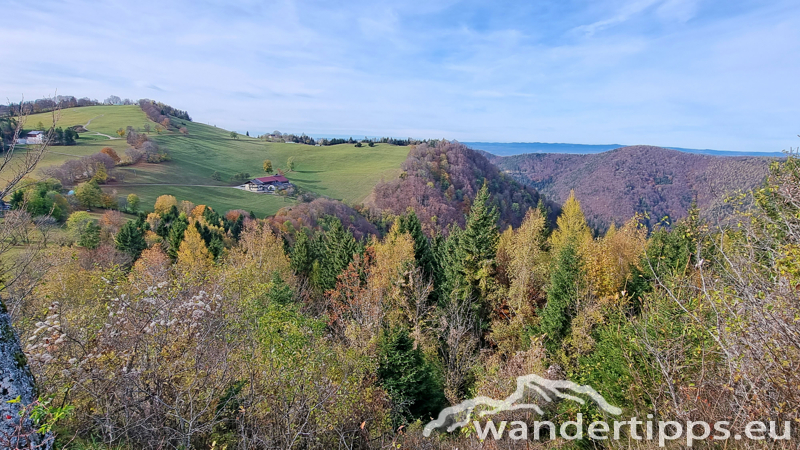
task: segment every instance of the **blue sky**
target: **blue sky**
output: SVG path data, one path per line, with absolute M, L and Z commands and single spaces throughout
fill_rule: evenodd
M 0 99 L 39 98 L 54 93 L 103 99 L 113 94 L 125 98 L 152 98 L 189 111 L 195 120 L 250 133 L 276 130 L 317 135 L 390 136 L 506 142 L 527 141 L 596 144 L 623 143 L 749 151 L 778 151 L 800 145 L 800 3 L 796 1 L 630 0 L 489 2 L 467 1 L 219 1 L 121 2 L 2 0 Z

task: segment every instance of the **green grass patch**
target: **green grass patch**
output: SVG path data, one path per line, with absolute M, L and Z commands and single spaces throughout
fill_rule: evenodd
M 69 127 L 76 125 L 84 125 L 91 120 L 88 128 L 90 132 L 82 134 L 90 135 L 97 132 L 117 137 L 116 130 L 130 126 L 138 129 L 147 123 L 154 125 L 147 117 L 138 105 L 128 105 L 126 106 L 93 106 L 63 109 L 58 113 L 59 119 L 56 126 Z M 42 113 L 29 116 L 26 123 L 26 129 L 34 129 L 40 121 L 47 129 L 52 123 L 52 113 Z
M 132 186 L 118 185 L 116 186 L 103 186 L 104 191 L 116 190 L 118 196 L 124 198 L 131 193 L 135 193 L 140 197 L 142 210 L 152 211 L 156 198 L 161 195 L 174 195 L 179 201 L 187 200 L 197 204 L 205 204 L 222 213 L 232 209 L 241 209 L 254 212 L 258 218 L 274 215 L 280 208 L 294 204 L 293 200 L 273 195 L 252 193 L 228 187 L 195 187 L 173 186 Z
M 411 148 L 381 144 L 357 148 L 350 144 L 322 147 L 294 144 L 270 143 L 244 136 L 234 139 L 230 137 L 230 131 L 200 123 L 173 119 L 175 124 L 188 128 L 188 136 L 173 130 L 159 134 L 151 131 L 150 138 L 170 153 L 171 161 L 159 164 L 142 163 L 117 169 L 121 175 L 121 182 L 103 189 L 116 189 L 121 197 L 133 192 L 140 196 L 144 205 L 150 208 L 158 195 L 167 194 L 199 204 L 207 204 L 221 211 L 238 208 L 252 210 L 260 216 L 270 214 L 289 203 L 282 198 L 230 189 L 188 186 L 193 185 L 230 186 L 236 184 L 230 180 L 234 174 L 244 172 L 254 177 L 265 176 L 262 167 L 264 159 L 270 159 L 275 169 L 286 169 L 288 158 L 294 157 L 295 171 L 286 173 L 287 178 L 301 188 L 350 203 L 363 202 L 377 182 L 396 178 L 401 171 L 400 166 Z M 86 124 L 91 119 L 88 132 L 79 134 L 78 145 L 52 147 L 39 167 L 61 164 L 66 160 L 96 153 L 106 146 L 112 147 L 122 156 L 127 146 L 124 139 L 109 139 L 92 133 L 99 132 L 116 137 L 116 130 L 130 125 L 139 130 L 148 122 L 154 131 L 155 124 L 148 119 L 138 106 L 95 106 L 62 110 L 58 126 L 65 127 Z M 40 120 L 46 127 L 51 122 L 50 113 L 29 116 L 26 128 L 34 128 Z M 129 184 L 177 184 L 186 186 L 134 186 Z M 220 181 L 212 180 L 212 174 L 216 171 L 222 176 Z

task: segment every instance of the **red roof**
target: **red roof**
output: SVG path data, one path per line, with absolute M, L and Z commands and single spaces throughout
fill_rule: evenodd
M 265 184 L 270 183 L 288 183 L 289 181 L 287 178 L 281 175 L 274 175 L 276 176 L 272 176 L 256 178 L 254 179 L 258 181 Z

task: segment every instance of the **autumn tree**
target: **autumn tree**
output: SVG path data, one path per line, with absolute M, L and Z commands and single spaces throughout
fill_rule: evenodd
M 186 270 L 193 271 L 202 271 L 207 269 L 213 261 L 212 257 L 207 248 L 206 245 L 193 220 L 186 228 L 183 239 L 177 252 L 177 263 Z
M 127 202 L 128 206 L 131 211 L 137 211 L 140 204 L 140 198 L 135 194 L 132 193 L 127 196 Z
M 100 184 L 105 184 L 109 177 L 104 164 L 98 163 L 92 180 Z
M 507 291 L 495 299 L 493 307 L 494 315 L 492 325 L 491 339 L 497 346 L 499 355 L 508 357 L 525 348 L 526 344 L 524 340 L 525 330 L 533 325 L 536 315 L 535 309 L 545 298 L 544 290 L 548 276 L 548 256 L 545 250 L 546 244 L 546 234 L 545 221 L 538 209 L 529 209 L 520 227 L 514 230 L 510 228 L 501 235 L 498 247 L 498 276 L 502 285 L 507 286 Z
M 562 207 L 562 211 L 557 220 L 557 229 L 551 233 L 550 241 L 554 251 L 556 252 L 564 245 L 571 242 L 579 246 L 583 245 L 586 241 L 590 240 L 592 236 L 579 202 L 575 197 L 573 190 Z
M 287 169 L 290 173 L 291 172 L 295 170 L 295 158 L 294 156 L 290 156 L 287 160 Z
M 162 214 L 168 212 L 173 206 L 177 207 L 178 203 L 176 198 L 171 195 L 160 195 L 156 200 L 154 207 L 154 212 L 158 214 Z
M 101 153 L 105 154 L 112 158 L 113 162 L 117 165 L 121 160 L 121 159 L 114 149 L 110 147 L 105 147 L 101 149 Z
M 273 166 L 271 160 L 267 159 L 263 161 L 263 168 L 264 172 L 268 173 L 272 173 L 273 169 Z

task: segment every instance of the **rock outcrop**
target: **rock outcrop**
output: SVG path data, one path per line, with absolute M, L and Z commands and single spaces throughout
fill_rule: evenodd
M 44 443 L 42 437 L 34 434 L 29 419 L 21 423 L 20 411 L 27 405 L 31 405 L 37 398 L 34 378 L 29 368 L 18 338 L 12 326 L 10 318 L 0 301 L 0 448 L 11 448 L 11 446 L 25 448 L 49 448 L 49 443 Z

